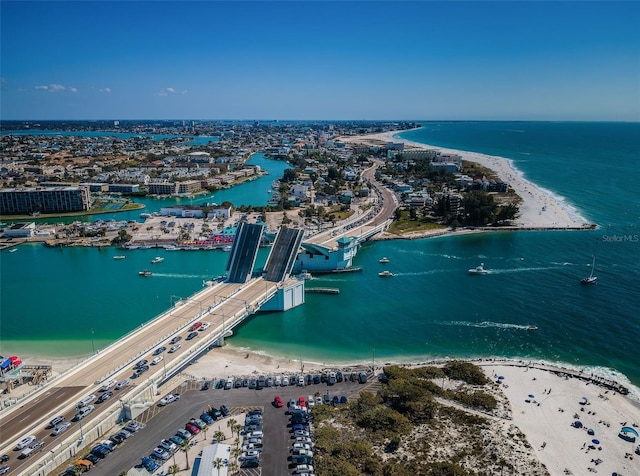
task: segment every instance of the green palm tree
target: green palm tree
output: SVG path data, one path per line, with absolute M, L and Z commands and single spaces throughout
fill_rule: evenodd
M 185 454 L 186 464 L 186 470 L 189 470 L 188 450 L 190 449 L 190 442 L 185 440 L 180 446 L 181 452 L 182 450 Z
M 238 424 L 236 420 L 232 418 L 227 421 L 227 427 L 231 429 L 232 435 L 233 436 L 234 431 L 234 427 Z
M 223 466 L 223 462 L 222 458 L 216 458 L 213 462 L 213 467 L 217 470 L 217 474 L 219 475 L 219 471 Z
M 223 441 L 226 439 L 226 435 L 221 431 L 219 430 L 214 433 L 213 438 L 214 438 L 219 441 Z
M 230 474 L 236 474 L 239 469 L 239 466 L 237 462 L 235 461 L 231 461 L 233 462 L 230 462 L 228 467 L 229 467 Z
M 236 447 L 231 450 L 231 456 L 235 459 L 237 459 L 241 453 L 241 452 L 240 448 Z
M 180 471 L 179 465 L 173 464 L 168 469 L 169 474 L 174 475 L 178 474 Z

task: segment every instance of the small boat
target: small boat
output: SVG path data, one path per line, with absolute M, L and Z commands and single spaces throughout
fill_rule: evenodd
M 594 276 L 595 260 L 595 256 L 594 256 L 592 261 L 591 272 L 589 276 L 581 279 L 581 284 L 584 285 L 595 284 L 598 277 Z
M 377 274 L 381 277 L 393 277 L 394 275 L 393 273 L 387 270 L 386 270 L 379 273 Z
M 222 250 L 226 252 L 230 252 L 232 248 L 232 246 L 230 245 L 226 245 L 222 247 Z
M 527 328 L 527 330 L 537 330 L 538 328 L 537 326 L 533 325 L 528 325 Z
M 164 258 L 162 257 L 155 257 L 151 262 L 151 264 L 155 264 L 164 261 Z
M 117 260 L 121 260 L 126 258 L 126 256 L 122 255 L 116 255 L 118 256 L 114 256 L 113 259 Z
M 383 257 L 383 258 L 379 260 L 379 262 L 384 264 L 385 263 L 389 263 L 390 261 L 387 257 Z
M 17 248 L 12 248 L 14 249 L 9 250 L 9 253 L 13 253 L 18 251 Z
M 139 272 L 139 275 L 145 277 L 152 276 L 152 272 L 151 272 L 147 270 L 144 270 Z
M 302 271 L 298 276 L 299 279 L 308 280 L 312 279 L 314 277 L 308 271 L 304 270 L 302 270 Z
M 472 275 L 484 275 L 489 273 L 489 271 L 484 268 L 484 263 L 481 263 L 480 265 L 475 268 L 470 269 L 469 268 L 468 273 Z

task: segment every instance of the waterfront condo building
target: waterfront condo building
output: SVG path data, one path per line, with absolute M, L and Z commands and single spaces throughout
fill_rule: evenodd
M 60 213 L 86 211 L 91 208 L 91 198 L 88 186 L 64 186 L 60 187 L 33 187 L 0 189 L 0 214 L 4 215 L 17 214 L 48 213 Z

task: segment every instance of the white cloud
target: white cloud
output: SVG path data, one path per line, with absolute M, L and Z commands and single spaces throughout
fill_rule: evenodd
M 78 89 L 74 87 L 70 87 L 69 90 L 69 91 L 73 93 L 77 93 L 78 91 Z
M 102 88 L 101 87 L 100 92 L 108 93 L 111 93 L 111 89 L 108 87 L 104 88 Z
M 36 85 L 34 88 L 38 90 L 42 90 L 50 92 L 57 92 L 64 91 L 67 89 L 64 85 L 53 83 L 54 84 L 46 85 Z
M 177 92 L 175 88 L 171 87 L 168 87 L 158 93 L 155 95 L 163 97 L 170 95 L 168 94 L 176 94 Z

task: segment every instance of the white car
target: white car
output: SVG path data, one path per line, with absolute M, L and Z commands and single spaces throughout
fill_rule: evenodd
M 207 329 L 211 324 L 207 322 L 204 322 L 200 327 L 198 330 L 201 331 L 203 331 Z
M 256 450 L 251 450 L 243 453 L 242 454 L 239 459 L 241 460 L 250 459 L 255 459 L 260 457 L 260 452 Z
M 315 401 L 313 396 L 311 395 L 308 396 L 307 405 L 309 407 L 313 407 L 315 405 Z
M 159 446 L 172 453 L 174 453 L 178 449 L 177 445 L 169 440 L 165 439 L 163 439 L 162 441 L 161 439 Z
M 308 464 L 298 464 L 296 468 L 296 472 L 301 473 L 311 473 L 314 471 L 314 467 L 312 465 Z
M 175 394 L 170 394 L 161 399 L 159 403 L 162 406 L 164 406 L 174 402 L 179 399 L 179 395 Z
M 311 451 L 311 445 L 304 443 L 296 442 L 298 443 L 294 443 L 292 448 L 294 451 L 297 450 L 306 450 Z
M 53 430 L 51 434 L 52 436 L 56 436 L 60 434 L 66 430 L 71 426 L 71 422 L 65 422 L 56 426 Z
M 115 380 L 110 380 L 106 382 L 105 382 L 99 390 L 99 391 L 104 392 L 111 389 L 113 387 L 117 384 L 117 381 Z
M 153 451 L 153 455 L 165 461 L 169 459 L 171 455 L 170 454 L 167 450 L 161 447 L 155 447 Z
M 78 421 L 82 419 L 92 412 L 95 408 L 93 405 L 89 405 L 80 409 L 75 415 L 73 419 L 73 420 Z
M 155 365 L 159 363 L 163 360 L 163 357 L 161 356 L 157 356 L 159 357 L 156 357 L 152 360 L 151 365 Z
M 117 383 L 115 387 L 115 390 L 119 390 L 119 389 L 123 388 L 128 385 L 129 381 L 125 379 Z
M 27 447 L 36 440 L 36 436 L 35 435 L 31 435 L 21 439 L 18 443 L 16 447 L 17 450 L 21 450 Z
M 281 387 L 289 386 L 289 378 L 285 376 L 285 377 L 282 378 Z
M 317 396 L 316 398 L 315 396 L 315 404 L 317 405 L 321 405 L 323 404 L 323 400 L 321 396 Z
M 96 395 L 92 394 L 85 397 L 81 400 L 78 402 L 77 407 L 81 408 L 86 406 L 96 399 Z
M 176 344 L 171 347 L 168 352 L 171 353 L 173 353 L 177 351 L 181 346 L 180 344 Z
M 299 376 L 298 378 L 297 385 L 301 387 L 304 387 L 305 385 L 304 376 Z

